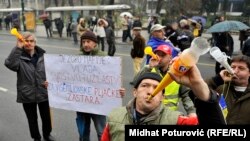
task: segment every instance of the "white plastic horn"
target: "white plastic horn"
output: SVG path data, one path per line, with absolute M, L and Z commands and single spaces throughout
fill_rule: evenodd
M 230 65 L 228 64 L 227 60 L 228 56 L 223 52 L 221 52 L 221 50 L 217 47 L 212 47 L 210 50 L 210 55 L 225 68 L 229 73 L 234 74 L 234 72 Z

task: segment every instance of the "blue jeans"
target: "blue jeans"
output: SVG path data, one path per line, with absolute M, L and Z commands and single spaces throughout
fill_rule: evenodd
M 93 114 L 89 113 L 77 112 L 77 116 L 76 119 L 79 135 L 82 140 L 83 141 L 90 141 L 90 129 L 91 119 L 93 120 L 94 124 L 97 134 L 98 140 L 100 141 L 101 139 L 102 134 L 105 127 L 106 121 L 106 116 L 102 115 Z

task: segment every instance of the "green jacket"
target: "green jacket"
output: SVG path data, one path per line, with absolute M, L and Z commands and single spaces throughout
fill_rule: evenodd
M 177 123 L 178 118 L 181 113 L 176 111 L 172 111 L 162 104 L 157 108 L 149 114 L 147 116 L 143 117 L 138 121 L 136 121 L 136 119 L 134 115 L 135 109 L 134 105 L 135 103 L 135 98 L 128 103 L 126 107 L 122 107 L 114 109 L 109 115 L 107 121 L 109 125 L 109 129 L 111 137 L 110 137 L 112 141 L 123 141 L 125 138 L 125 125 L 136 125 L 134 124 L 143 125 L 164 125 L 162 124 L 169 125 L 176 125 Z
M 104 52 L 100 50 L 99 51 L 99 47 L 97 45 L 92 51 L 88 53 L 89 52 L 85 52 L 81 47 L 82 55 L 98 56 L 105 56 Z
M 223 94 L 224 97 L 226 102 L 227 108 L 228 113 L 226 119 L 227 124 L 250 124 L 250 116 L 249 118 L 250 112 L 250 84 L 248 84 L 247 89 L 243 92 L 238 92 L 234 89 L 234 85 L 232 82 L 231 84 L 227 83 L 223 84 L 223 82 L 222 78 L 218 77 L 214 78 L 208 79 L 205 81 L 208 83 L 209 87 L 217 91 L 219 94 Z M 222 80 L 218 81 L 216 80 L 220 79 Z M 240 94 L 241 96 L 237 98 Z

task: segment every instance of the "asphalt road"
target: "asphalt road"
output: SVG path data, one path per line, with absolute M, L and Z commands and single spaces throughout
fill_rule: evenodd
M 4 66 L 4 61 L 7 56 L 11 50 L 14 46 L 16 41 L 15 37 L 7 35 L 1 35 L 0 45 L 1 49 L 0 55 L 2 67 L 0 67 L 0 108 L 0 141 L 31 141 L 27 121 L 21 104 L 16 103 L 16 74 L 8 69 Z M 54 135 L 58 141 L 78 141 L 78 134 L 75 122 L 75 111 L 70 111 L 52 108 L 53 120 L 53 130 L 52 135 Z M 123 99 L 123 106 L 131 99 L 132 95 L 131 96 L 132 87 L 129 83 L 133 78 L 132 60 L 129 55 L 129 52 L 132 45 L 131 44 L 117 44 L 117 51 L 115 55 L 122 57 L 122 84 L 125 89 L 126 87 L 126 95 Z M 38 45 L 45 49 L 49 54 L 79 54 L 79 46 L 73 45 L 73 41 L 69 40 L 38 38 Z M 198 63 L 198 68 L 200 69 L 201 73 L 204 78 L 214 75 L 214 67 L 215 61 L 211 58 L 209 54 L 204 54 L 206 55 L 201 56 Z M 92 140 L 97 140 L 95 130 L 92 125 L 91 134 Z M 106 48 L 107 51 L 107 45 Z

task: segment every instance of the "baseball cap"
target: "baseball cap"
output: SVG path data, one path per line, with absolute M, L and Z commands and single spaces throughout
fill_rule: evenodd
M 160 24 L 156 24 L 152 26 L 150 30 L 151 33 L 155 31 L 160 30 L 166 27 L 164 26 L 163 26 Z
M 155 50 L 154 52 L 159 51 L 161 51 L 165 53 L 166 54 L 171 55 L 172 54 L 172 50 L 170 46 L 166 45 L 159 45 Z

